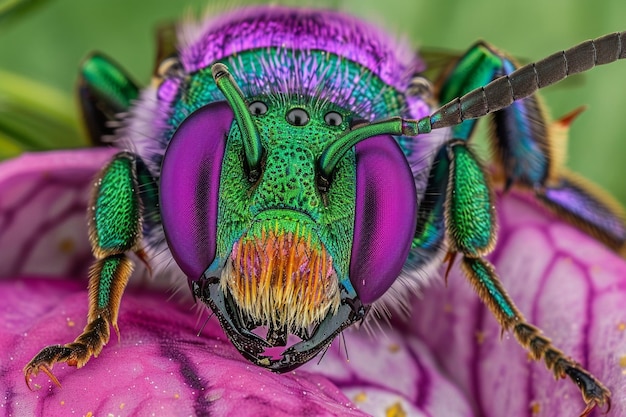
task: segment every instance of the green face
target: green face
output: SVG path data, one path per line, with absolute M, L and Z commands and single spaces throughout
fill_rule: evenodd
M 240 129 L 235 121 L 229 133 L 221 175 L 217 238 L 217 260 L 225 264 L 221 279 L 223 290 L 230 292 L 242 312 L 253 322 L 287 329 L 297 334 L 302 330 L 323 319 L 329 311 L 336 310 L 339 304 L 339 284 L 351 289 L 348 273 L 354 224 L 355 200 L 355 165 L 353 152 L 347 153 L 335 170 L 331 186 L 325 191 L 319 190 L 317 162 L 324 149 L 349 128 L 350 114 L 330 104 L 303 101 L 293 97 L 256 97 L 249 100 L 251 112 L 261 138 L 263 152 L 259 179 L 253 182 L 249 180 Z
M 416 202 L 414 177 L 404 154 L 393 137 L 414 130 L 416 123 L 394 118 L 376 123 L 362 123 L 356 104 L 314 94 L 269 92 L 244 95 L 225 65 L 217 62 L 211 66 L 212 77 L 226 102 L 218 100 L 191 112 L 176 111 L 176 115 L 185 116 L 168 145 L 161 180 L 164 189 L 172 191 L 171 198 L 163 199 L 164 219 L 170 219 L 168 240 L 176 260 L 191 278 L 193 293 L 214 311 L 229 338 L 241 353 L 255 363 L 284 373 L 309 360 L 327 346 L 344 329 L 365 317 L 367 309 L 360 297 L 365 294 L 368 304 L 379 297 L 397 278 L 408 253 L 415 228 Z M 285 347 L 277 357 L 268 349 Z M 198 94 L 188 94 L 185 99 L 196 99 Z

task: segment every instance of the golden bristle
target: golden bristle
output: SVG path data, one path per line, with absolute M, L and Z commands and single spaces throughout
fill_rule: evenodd
M 291 330 L 304 329 L 320 321 L 331 311 L 336 311 L 340 301 L 338 281 L 332 265 L 332 258 L 311 230 L 299 224 L 294 231 L 283 232 L 277 222 L 268 223 L 254 236 L 244 235 L 234 246 L 229 261 L 223 271 L 221 281 L 223 291 L 229 291 L 240 310 L 255 322 L 276 327 L 285 327 Z

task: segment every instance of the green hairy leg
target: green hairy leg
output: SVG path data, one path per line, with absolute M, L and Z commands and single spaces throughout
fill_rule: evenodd
M 493 196 L 485 171 L 467 146 L 465 141 L 457 141 L 448 145 L 448 153 L 450 170 L 445 209 L 445 225 L 449 242 L 450 260 L 459 252 L 463 257 L 461 267 L 478 295 L 493 313 L 504 331 L 511 330 L 519 343 L 529 351 L 535 360 L 543 359 L 548 369 L 552 371 L 556 378 L 570 377 L 579 388 L 587 405 L 581 416 L 587 415 L 597 405 L 610 407 L 610 392 L 594 376 L 552 344 L 539 329 L 528 323 L 508 295 L 502 285 L 494 268 L 483 256 L 490 252 L 496 240 L 496 222 Z
M 140 199 L 136 157 L 130 153 L 124 152 L 116 155 L 95 180 L 94 191 L 88 212 L 89 218 L 89 235 L 93 253 L 96 260 L 89 273 L 89 308 L 87 324 L 83 331 L 73 342 L 63 345 L 54 345 L 43 348 L 24 368 L 26 381 L 30 388 L 30 378 L 36 376 L 39 371 L 46 373 L 55 384 L 61 385 L 51 371 L 54 363 L 63 362 L 79 368 L 86 364 L 91 357 L 99 354 L 110 338 L 111 325 L 119 335 L 117 320 L 122 295 L 133 269 L 133 263 L 125 254 L 129 251 L 134 251 L 145 264 L 145 255 L 140 246 L 142 238 L 142 204 Z
M 534 193 L 543 204 L 561 217 L 600 240 L 615 251 L 625 253 L 626 232 L 622 226 L 624 213 L 615 201 L 592 184 L 567 170 L 564 165 L 569 126 L 583 109 L 579 108 L 557 120 L 552 121 L 538 93 L 514 102 L 489 116 L 490 132 L 490 142 L 494 157 L 494 177 L 505 190 L 515 187 Z M 486 42 L 482 41 L 472 46 L 440 80 L 439 101 L 445 103 L 484 86 L 493 80 L 510 75 L 520 67 L 514 59 Z M 451 127 L 451 135 L 456 140 L 470 141 L 479 119 L 469 119 Z

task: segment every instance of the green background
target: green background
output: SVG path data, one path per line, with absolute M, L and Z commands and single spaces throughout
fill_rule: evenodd
M 482 38 L 526 62 L 539 59 L 558 50 L 572 46 L 581 41 L 615 31 L 626 30 L 626 2 L 622 0 L 603 1 L 541 0 L 508 1 L 398 0 L 346 0 L 317 2 L 362 16 L 385 27 L 394 34 L 407 37 L 416 47 L 421 45 L 461 52 L 476 40 Z M 82 57 L 92 50 L 104 51 L 121 63 L 140 81 L 148 82 L 153 65 L 154 44 L 153 33 L 157 24 L 179 18 L 191 10 L 200 11 L 212 1 L 168 1 L 156 2 L 121 0 L 49 0 L 18 19 L 0 21 L 0 68 L 52 85 L 70 97 L 73 93 L 77 67 Z M 573 125 L 569 141 L 568 166 L 606 188 L 625 205 L 626 199 L 625 173 L 626 113 L 626 62 L 598 68 L 563 85 L 548 88 L 544 95 L 553 115 L 558 117 L 585 103 L 589 107 Z M 69 100 L 62 110 L 73 114 L 75 110 Z M 232 1 L 220 1 L 216 3 L 232 5 Z

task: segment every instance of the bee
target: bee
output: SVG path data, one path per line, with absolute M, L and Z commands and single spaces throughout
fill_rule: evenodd
M 103 135 L 114 134 L 119 153 L 103 168 L 94 183 L 88 225 L 94 260 L 89 279 L 89 312 L 87 325 L 73 343 L 45 347 L 23 368 L 27 382 L 41 370 L 58 384 L 50 368 L 59 361 L 80 367 L 99 354 L 115 329 L 122 295 L 133 269 L 131 251 L 148 266 L 151 255 L 171 256 L 188 281 L 194 297 L 210 307 L 235 348 L 252 363 L 279 373 L 293 370 L 319 354 L 345 329 L 364 320 L 372 306 L 390 302 L 389 288 L 403 292 L 401 276 L 417 281 L 435 266 L 459 258 L 462 271 L 503 328 L 558 377 L 569 376 L 580 388 L 588 413 L 596 406 L 610 406 L 610 393 L 597 378 L 565 354 L 524 317 L 504 289 L 492 264 L 484 258 L 496 246 L 495 184 L 529 190 L 541 202 L 617 251 L 624 243 L 626 231 L 618 208 L 562 169 L 552 124 L 535 92 L 571 75 L 626 57 L 626 32 L 609 34 L 524 66 L 487 42 L 477 42 L 434 81 L 425 77 L 426 65 L 418 54 L 407 54 L 391 36 L 345 13 L 282 7 L 255 7 L 234 10 L 177 33 L 166 27 L 160 35 L 160 64 L 151 85 L 141 89 L 119 65 L 98 52 L 87 58 L 81 68 L 79 88 L 82 112 L 92 140 L 97 143 Z M 493 128 L 492 143 L 497 151 L 496 169 L 486 170 L 470 144 L 478 118 L 489 115 Z

